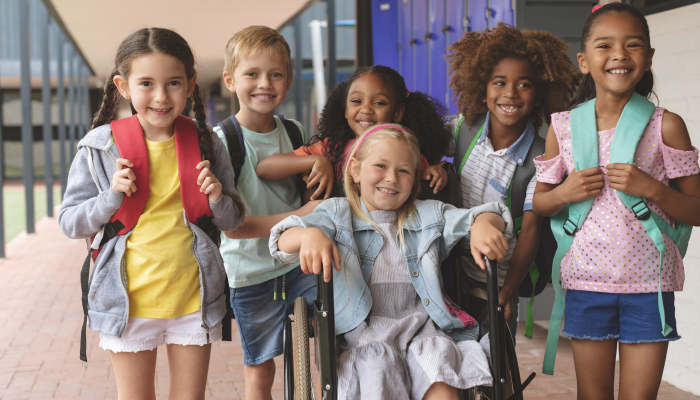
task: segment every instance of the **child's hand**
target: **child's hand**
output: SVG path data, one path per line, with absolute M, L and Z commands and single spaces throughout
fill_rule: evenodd
M 335 244 L 318 228 L 308 228 L 301 231 L 301 244 L 299 254 L 301 271 L 307 274 L 313 274 L 320 275 L 322 272 L 324 276 L 324 282 L 329 282 L 331 278 L 331 260 L 336 270 L 340 271 L 340 259 L 338 250 Z
M 598 167 L 593 167 L 581 171 L 573 170 L 562 184 L 558 188 L 559 195 L 564 203 L 578 202 L 595 196 L 601 193 L 604 183 L 604 179 L 602 169 Z
M 511 320 L 513 316 L 513 299 L 511 296 L 510 298 L 506 297 L 502 291 L 500 292 L 499 293 L 499 304 L 503 306 L 504 310 L 504 315 L 506 323 L 507 322 Z
M 497 229 L 497 225 L 506 226 L 500 216 L 494 213 L 483 213 L 478 216 L 471 228 L 471 238 L 470 243 L 472 256 L 482 270 L 486 269 L 485 261 L 483 259 L 483 255 L 492 260 L 496 260 L 500 263 L 508 250 L 509 246 L 507 241 L 501 229 Z
M 303 217 L 307 215 L 311 214 L 318 205 L 324 201 L 322 200 L 313 200 L 315 201 L 310 201 L 297 210 L 294 214 L 300 217 Z
M 307 188 L 311 188 L 318 184 L 319 184 L 319 188 L 313 194 L 309 199 L 314 200 L 325 191 L 324 200 L 329 198 L 332 192 L 334 177 L 334 170 L 331 162 L 325 156 L 318 156 L 314 164 L 305 181 L 307 184 Z
M 207 194 L 209 202 L 216 202 L 220 198 L 222 191 L 222 185 L 209 168 L 210 168 L 210 161 L 205 160 L 197 164 L 196 168 L 202 170 L 197 180 L 197 184 L 201 185 L 200 192 Z
M 618 190 L 633 196 L 651 198 L 655 187 L 662 183 L 643 171 L 637 166 L 630 164 L 625 164 L 615 163 L 607 166 L 607 174 L 609 178 L 611 188 Z
M 423 180 L 431 180 L 430 187 L 434 187 L 434 194 L 436 194 L 446 186 L 448 178 L 448 174 L 442 167 L 444 162 L 440 162 L 440 163 L 433 165 L 428 166 L 421 171 L 421 175 Z
M 125 193 L 129 198 L 137 189 L 135 182 L 136 178 L 131 168 L 133 165 L 129 160 L 120 158 L 116 162 L 116 167 L 117 171 L 113 174 L 111 188 L 114 192 Z

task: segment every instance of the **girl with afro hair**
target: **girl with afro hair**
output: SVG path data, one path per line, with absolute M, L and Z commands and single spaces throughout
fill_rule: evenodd
M 544 140 L 537 133 L 542 125 L 550 122 L 550 114 L 565 110 L 580 79 L 580 74 L 567 55 L 568 46 L 556 36 L 546 32 L 520 30 L 500 22 L 495 29 L 467 33 L 451 46 L 448 60 L 451 64 L 451 86 L 461 115 L 450 123 L 451 131 L 460 141 L 468 140 L 469 149 L 453 161 L 460 175 L 463 208 L 471 208 L 490 202 L 499 202 L 510 207 L 510 195 L 514 186 L 523 188 L 524 208 L 511 213 L 523 215 L 515 224 L 516 234 L 508 241 L 509 249 L 499 268 L 500 304 L 505 307 L 505 316 L 514 339 L 517 325 L 518 288 L 531 266 L 538 250 L 543 219 L 532 211 L 532 201 L 536 180 L 533 173 L 522 182 L 512 182 L 517 168 L 534 168 L 532 158 L 542 153 L 532 154 L 531 150 L 544 149 Z M 467 289 L 485 288 L 486 275 L 472 257 L 463 257 L 462 265 L 466 272 Z M 455 148 L 466 148 L 455 143 Z
M 348 80 L 337 85 L 329 95 L 319 121 L 318 135 L 313 137 L 307 146 L 303 146 L 292 153 L 273 155 L 260 162 L 256 171 L 260 178 L 276 181 L 296 174 L 308 172 L 307 187 L 319 186 L 310 199 L 318 198 L 325 190 L 325 198 L 342 196 L 341 184 L 334 185 L 334 180 L 341 180 L 348 160 L 346 155 L 360 136 L 372 126 L 385 123 L 398 123 L 414 132 L 421 150 L 421 178 L 430 182 L 435 194 L 447 184 L 447 174 L 443 168 L 441 160 L 447 151 L 451 140 L 444 123 L 447 110 L 439 101 L 422 93 L 409 91 L 402 76 L 390 67 L 382 66 L 371 66 L 357 69 Z

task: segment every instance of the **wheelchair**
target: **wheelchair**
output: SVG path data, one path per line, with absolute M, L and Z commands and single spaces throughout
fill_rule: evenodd
M 476 289 L 466 293 L 463 287 L 464 270 L 460 266 L 459 259 L 467 251 L 455 248 L 441 266 L 445 291 L 461 308 L 481 322 L 488 318 L 490 355 L 489 361 L 493 383 L 492 387 L 475 387 L 459 391 L 460 400 L 523 400 L 522 392 L 536 376 L 534 372 L 522 383 L 512 336 L 505 321 L 503 308 L 498 303 L 498 273 L 496 261 L 485 258 L 487 269 L 487 290 Z M 307 400 L 316 399 L 311 374 L 308 318 L 313 318 L 315 363 L 320 376 L 319 378 L 322 400 L 336 400 L 338 396 L 337 387 L 336 348 L 333 298 L 333 282 L 323 282 L 323 276 L 318 275 L 317 298 L 313 304 L 313 315 L 309 316 L 306 300 L 302 297 L 296 299 L 294 305 L 294 318 L 286 317 L 284 324 L 283 352 L 284 362 L 284 400 Z M 446 188 L 435 196 L 425 181 L 421 189 L 421 193 L 429 193 L 423 199 L 428 197 L 445 202 L 452 200 L 446 193 L 455 188 Z M 453 168 L 449 177 L 452 182 L 459 182 Z M 486 333 L 480 332 L 479 341 Z

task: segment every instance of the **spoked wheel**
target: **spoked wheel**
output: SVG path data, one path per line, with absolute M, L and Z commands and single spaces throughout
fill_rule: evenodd
M 293 345 L 294 351 L 294 366 L 295 396 L 296 400 L 311 400 L 313 387 L 311 382 L 310 359 L 308 321 L 308 311 L 306 299 L 302 297 L 298 297 L 294 303 Z

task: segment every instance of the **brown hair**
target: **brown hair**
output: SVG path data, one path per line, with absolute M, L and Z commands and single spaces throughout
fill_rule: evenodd
M 549 123 L 552 113 L 564 111 L 580 79 L 580 73 L 569 58 L 566 52 L 569 46 L 553 34 L 547 32 L 518 29 L 500 22 L 497 28 L 467 33 L 450 47 L 451 52 L 447 57 L 450 63 L 451 83 L 456 104 L 469 126 L 476 120 L 478 115 L 488 112 L 487 106 L 482 101 L 486 91 L 486 87 L 496 65 L 503 59 L 511 58 L 525 61 L 531 69 L 536 87 L 537 95 L 541 100 L 540 105 L 533 108 L 530 118 L 537 130 L 545 122 Z
M 353 214 L 374 226 L 375 230 L 381 234 L 380 228 L 364 211 L 360 200 L 361 196 L 359 184 L 354 182 L 349 166 L 350 160 L 355 159 L 357 162 L 356 167 L 358 171 L 376 143 L 382 140 L 389 139 L 405 142 L 413 154 L 415 168 L 414 173 L 414 180 L 411 194 L 404 204 L 398 209 L 397 228 L 401 248 L 405 245 L 403 228 L 407 219 L 412 217 L 415 210 L 414 204 L 420 190 L 420 150 L 417 138 L 409 129 L 398 124 L 381 124 L 387 127 L 371 132 L 378 127 L 370 127 L 355 143 L 350 153 L 352 155 L 347 161 L 344 176 L 344 187 L 347 199 Z
M 291 52 L 288 44 L 282 35 L 277 31 L 271 28 L 264 26 L 249 26 L 235 34 L 227 43 L 224 53 L 225 64 L 224 69 L 228 74 L 233 75 L 234 71 L 241 59 L 256 56 L 262 51 L 266 50 L 270 52 L 272 56 L 277 56 L 287 65 L 287 82 L 293 75 L 291 60 Z
M 590 36 L 592 27 L 599 18 L 612 12 L 625 13 L 639 22 L 646 37 L 648 46 L 647 50 L 651 50 L 649 26 L 646 19 L 642 13 L 636 8 L 628 4 L 615 2 L 604 5 L 599 8 L 588 17 L 585 23 L 582 31 L 580 47 L 580 52 L 584 53 L 586 48 L 585 45 Z M 582 103 L 592 99 L 596 97 L 596 92 L 595 83 L 590 73 L 585 75 L 569 107 L 571 109 Z M 655 94 L 653 90 L 654 83 L 653 72 L 650 70 L 645 72 L 641 79 L 635 86 L 634 91 L 648 99 Z
M 196 74 L 194 56 L 186 40 L 175 32 L 167 29 L 159 28 L 144 28 L 134 32 L 124 39 L 118 48 L 114 67 L 103 88 L 104 96 L 99 110 L 93 120 L 91 129 L 110 123 L 113 119 L 120 96 L 117 88 L 113 81 L 115 76 L 119 75 L 127 79 L 129 74 L 132 62 L 138 57 L 154 53 L 164 54 L 174 57 L 184 65 L 186 75 L 188 80 L 192 79 Z M 212 166 L 216 164 L 216 159 L 213 147 L 212 135 L 207 127 L 205 109 L 200 92 L 199 87 L 196 83 L 193 94 L 192 106 L 195 116 L 200 146 L 204 159 L 209 160 Z M 215 243 L 220 243 L 220 232 L 214 227 L 211 232 L 206 232 Z

